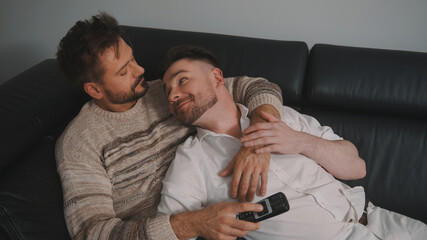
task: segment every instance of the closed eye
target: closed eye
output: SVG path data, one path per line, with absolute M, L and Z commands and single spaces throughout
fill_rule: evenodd
M 182 78 L 180 80 L 179 78 L 179 83 L 180 85 L 185 81 L 189 79 L 185 78 Z

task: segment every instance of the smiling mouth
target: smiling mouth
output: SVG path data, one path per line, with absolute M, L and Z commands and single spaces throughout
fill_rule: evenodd
M 176 108 L 177 111 L 181 110 L 184 106 L 191 102 L 191 101 L 189 98 L 188 100 L 181 102 Z
M 193 101 L 194 100 L 190 97 L 187 98 L 179 100 L 178 101 L 174 103 L 174 108 L 175 112 L 177 112 L 183 109 L 184 106 Z

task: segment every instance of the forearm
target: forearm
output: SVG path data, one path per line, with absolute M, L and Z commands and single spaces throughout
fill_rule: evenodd
M 344 140 L 337 140 L 333 141 L 327 140 L 308 134 L 304 134 L 305 141 L 304 147 L 302 154 L 315 161 L 335 177 L 344 180 L 351 180 L 363 178 L 366 174 L 366 166 L 364 160 L 359 157 L 357 149 L 351 142 Z
M 64 196 L 64 215 L 69 232 L 72 239 L 112 239 L 137 239 L 141 240 L 148 239 L 152 239 L 148 236 L 155 236 L 161 239 L 174 239 L 174 235 L 170 226 L 169 219 L 166 215 L 154 218 L 144 218 L 138 217 L 139 221 L 120 219 L 113 205 L 113 197 L 111 193 L 111 182 L 96 164 L 90 165 L 91 171 L 85 169 L 89 168 L 78 164 L 84 161 L 77 161 L 74 163 L 69 162 L 58 165 L 58 172 L 61 177 Z
M 283 112 L 283 106 L 282 93 L 280 87 L 276 84 L 269 81 L 263 78 L 254 78 L 245 76 L 239 77 L 225 78 L 225 85 L 233 97 L 233 100 L 237 103 L 243 104 L 245 106 L 249 109 L 249 116 L 258 107 L 265 104 L 273 106 L 282 116 Z
M 250 119 L 250 124 L 252 125 L 257 123 L 266 122 L 267 122 L 260 114 L 260 112 L 264 112 L 269 113 L 276 117 L 276 118 L 280 118 L 280 114 L 277 109 L 273 106 L 268 104 L 263 104 L 254 109 L 251 114 Z

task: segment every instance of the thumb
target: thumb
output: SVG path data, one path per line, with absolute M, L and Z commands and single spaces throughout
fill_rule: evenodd
M 243 203 L 235 203 L 234 209 L 237 213 L 250 211 L 261 212 L 263 210 L 263 206 L 261 204 L 245 202 Z
M 262 111 L 260 113 L 261 117 L 268 121 L 269 122 L 276 122 L 280 120 L 273 115 L 269 113 Z
M 235 163 L 235 158 L 232 159 L 232 160 L 224 170 L 219 173 L 219 176 L 224 177 L 230 176 L 233 172 Z

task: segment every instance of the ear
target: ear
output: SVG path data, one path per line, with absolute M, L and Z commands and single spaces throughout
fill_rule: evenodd
M 224 85 L 224 80 L 222 71 L 218 68 L 214 68 L 212 71 L 214 78 L 215 87 L 219 87 Z
M 98 84 L 94 82 L 86 82 L 83 87 L 86 93 L 92 97 L 93 98 L 98 100 L 102 99 L 103 95 L 103 94 Z

